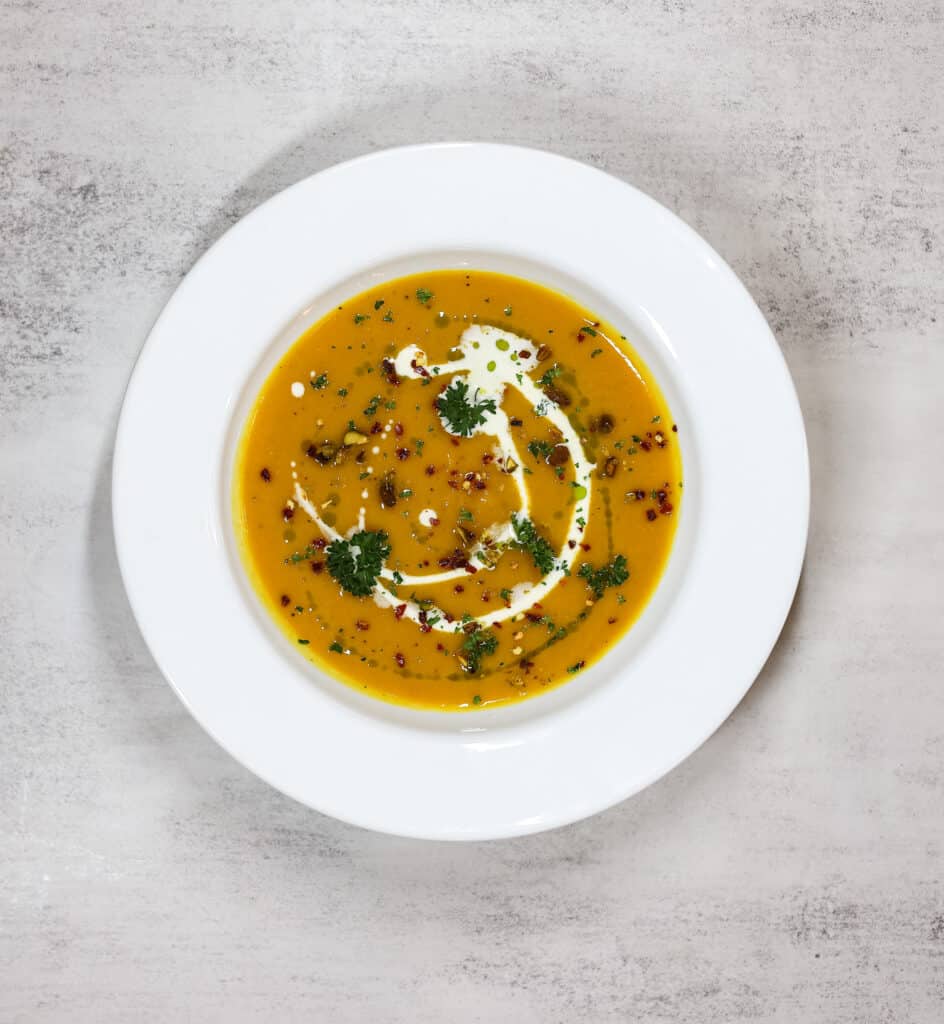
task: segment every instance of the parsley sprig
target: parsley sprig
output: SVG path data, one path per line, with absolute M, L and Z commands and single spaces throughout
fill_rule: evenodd
M 460 436 L 469 437 L 475 428 L 485 423 L 487 414 L 496 412 L 496 402 L 493 398 L 479 399 L 477 390 L 471 397 L 468 384 L 464 380 L 456 378 L 452 381 L 437 401 L 438 411 L 451 432 Z
M 384 559 L 391 553 L 386 531 L 358 531 L 349 540 L 337 539 L 328 546 L 326 561 L 329 572 L 343 589 L 356 596 L 366 596 L 371 593 L 381 570 Z

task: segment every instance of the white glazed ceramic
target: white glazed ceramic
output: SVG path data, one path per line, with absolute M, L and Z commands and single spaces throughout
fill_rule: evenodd
M 369 828 L 421 838 L 472 839 L 519 835 L 568 823 L 608 807 L 655 781 L 699 746 L 731 712 L 760 671 L 783 625 L 800 575 L 808 524 L 808 463 L 802 419 L 788 371 L 764 318 L 734 274 L 703 240 L 660 205 L 621 181 L 571 160 L 537 151 L 485 144 L 442 144 L 385 151 L 331 168 L 277 195 L 238 223 L 201 259 L 178 288 L 151 332 L 131 379 L 121 416 L 114 461 L 114 523 L 121 570 L 142 633 L 163 672 L 193 715 L 226 750 L 273 786 L 320 811 Z M 415 711 L 375 701 L 318 672 L 277 632 L 249 589 L 236 553 L 228 505 L 234 447 L 248 404 L 281 351 L 338 300 L 400 273 L 446 267 L 471 267 L 516 273 L 564 291 L 624 331 L 660 381 L 680 430 L 685 484 L 678 534 L 667 572 L 640 621 L 610 655 L 568 684 L 510 708 L 454 714 Z

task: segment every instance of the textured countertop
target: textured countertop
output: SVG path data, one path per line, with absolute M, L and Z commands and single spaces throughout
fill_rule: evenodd
M 0 1021 L 401 1021 L 940 1022 L 944 1017 L 944 675 L 941 616 L 944 382 L 944 16 L 937 0 L 819 3 L 814 0 L 666 0 L 662 3 L 222 2 L 0 2 L 0 984 Z M 609 170 L 649 192 L 701 231 L 742 276 L 776 331 L 799 390 L 811 444 L 814 505 L 806 571 L 784 636 L 748 697 L 706 746 L 659 784 L 606 814 L 549 834 L 510 842 L 449 846 L 390 839 L 330 821 L 274 793 L 214 746 L 163 682 L 136 629 L 118 576 L 111 534 L 109 472 L 116 417 L 131 366 L 157 313 L 198 255 L 241 215 L 283 187 L 338 160 L 391 144 L 458 137 L 516 142 L 560 151 Z

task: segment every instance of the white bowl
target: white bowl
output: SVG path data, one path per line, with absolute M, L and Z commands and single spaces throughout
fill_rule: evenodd
M 128 386 L 116 442 L 113 495 L 117 553 L 134 614 L 161 670 L 195 717 L 224 748 L 271 785 L 327 815 L 389 833 L 443 839 L 476 839 L 524 834 L 571 822 L 614 804 L 659 778 L 700 745 L 735 707 L 765 662 L 786 618 L 800 573 L 808 526 L 809 478 L 804 429 L 792 382 L 768 325 L 735 275 L 699 236 L 646 195 L 596 169 L 539 151 L 484 144 L 442 144 L 385 151 L 331 168 L 275 196 L 236 225 L 200 260 L 180 285 L 151 332 Z M 251 592 L 235 549 L 229 502 L 234 444 L 248 406 L 278 355 L 339 299 L 402 273 L 446 267 L 471 267 L 515 273 L 562 290 L 622 329 L 658 378 L 680 430 L 685 487 L 677 536 L 667 571 L 640 620 L 614 651 L 572 682 L 509 708 L 458 714 L 417 711 L 376 701 L 325 675 L 289 647 Z

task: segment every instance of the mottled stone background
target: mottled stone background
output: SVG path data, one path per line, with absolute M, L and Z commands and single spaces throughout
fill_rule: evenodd
M 404 1021 L 939 1022 L 944 1019 L 944 680 L 941 619 L 944 314 L 944 24 L 940 0 L 664 0 L 660 3 L 253 2 L 0 0 L 0 1021 Z M 597 164 L 647 190 L 700 230 L 739 272 L 769 318 L 791 365 L 807 420 L 813 467 L 813 518 L 805 578 L 782 641 L 747 699 L 710 743 L 662 782 L 610 813 L 545 836 L 455 847 L 394 840 L 335 823 L 288 801 L 245 772 L 200 731 L 161 679 L 133 623 L 117 573 L 109 517 L 110 448 L 124 385 L 152 321 L 197 256 L 242 214 L 281 188 L 338 160 L 392 144 L 455 137 L 512 141 L 549 148 Z

